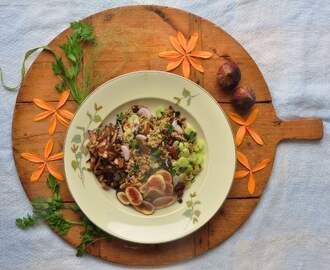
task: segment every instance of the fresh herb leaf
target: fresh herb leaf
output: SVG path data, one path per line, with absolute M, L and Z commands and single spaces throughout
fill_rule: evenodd
M 189 131 L 191 132 L 185 135 L 186 139 L 190 142 L 194 142 L 197 136 L 197 133 L 193 131 Z
M 123 119 L 124 119 L 124 115 L 123 112 L 121 112 L 117 114 L 116 117 L 116 122 L 118 123 L 122 123 Z
M 38 223 L 38 219 L 32 215 L 28 214 L 24 217 L 16 219 L 16 226 L 19 228 L 23 230 L 25 230 L 31 227 L 37 223 Z
M 55 87 L 58 92 L 62 92 L 65 88 L 65 86 L 64 82 L 59 82 L 61 83 L 57 83 L 55 86 Z
M 130 147 L 133 149 L 139 149 L 140 146 L 137 140 L 136 139 L 132 139 L 130 142 Z
M 154 161 L 158 160 L 161 154 L 161 151 L 159 147 L 157 149 L 151 153 L 151 159 Z
M 171 134 L 173 132 L 174 128 L 172 124 L 171 123 L 167 123 L 169 124 L 166 124 L 166 129 L 169 134 Z

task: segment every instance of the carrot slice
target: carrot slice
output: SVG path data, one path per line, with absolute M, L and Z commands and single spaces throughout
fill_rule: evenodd
M 38 98 L 34 98 L 33 101 L 35 104 L 36 105 L 41 108 L 49 111 L 54 110 L 54 107 L 49 104 L 49 103 L 42 100 Z
M 248 159 L 247 158 L 244 154 L 239 151 L 237 151 L 237 158 L 240 163 L 248 169 L 250 170 L 251 169 L 249 163 Z
M 249 174 L 249 171 L 243 170 L 240 170 L 236 171 L 234 178 L 240 179 L 238 178 L 243 178 Z
M 258 113 L 259 111 L 259 110 L 256 106 L 251 112 L 248 117 L 245 123 L 248 126 L 252 125 L 255 121 Z
M 21 153 L 21 157 L 34 163 L 42 163 L 45 161 L 37 155 L 36 154 L 28 153 Z
M 258 133 L 252 128 L 250 127 L 246 127 L 246 128 L 248 132 L 255 141 L 257 144 L 261 145 L 265 144 L 264 143 L 262 139 Z
M 182 68 L 183 74 L 185 78 L 189 78 L 190 72 L 190 66 L 189 62 L 186 57 L 183 59 Z
M 50 174 L 52 174 L 56 179 L 60 180 L 64 180 L 64 177 L 50 165 L 48 164 L 46 164 L 48 170 Z
M 242 117 L 235 113 L 231 112 L 229 112 L 228 115 L 232 121 L 233 121 L 238 124 L 243 126 L 245 125 L 245 121 Z
M 70 94 L 69 91 L 64 91 L 61 95 L 59 101 L 57 105 L 57 109 L 63 106 L 66 102 Z
M 54 134 L 56 127 L 57 124 L 56 115 L 54 115 L 51 117 L 50 124 L 48 130 L 49 135 L 50 135 Z
M 172 36 L 171 35 L 169 39 L 170 41 L 170 42 L 175 49 L 180 53 L 183 55 L 185 54 L 185 53 L 179 42 L 176 37 Z
M 200 61 L 198 61 L 192 57 L 189 56 L 187 57 L 190 63 L 194 68 L 202 73 L 204 73 L 204 69 L 202 65 L 198 62 Z
M 254 172 L 260 171 L 261 170 L 267 166 L 267 164 L 269 164 L 271 160 L 269 159 L 265 159 L 263 160 L 254 166 L 252 170 Z
M 54 143 L 52 139 L 51 140 L 50 138 L 46 144 L 44 151 L 44 156 L 46 160 L 50 155 L 53 149 Z
M 190 56 L 204 59 L 208 59 L 208 58 L 212 57 L 213 53 L 206 51 L 194 51 L 190 53 Z
M 177 38 L 181 46 L 184 50 L 185 52 L 187 49 L 187 41 L 183 34 L 180 32 L 177 33 Z
M 191 36 L 188 42 L 186 50 L 187 53 L 190 53 L 196 46 L 198 38 L 198 33 L 196 32 L 194 32 Z
M 178 67 L 182 62 L 184 58 L 184 56 L 181 56 L 178 60 L 171 62 L 167 65 L 166 70 L 166 71 L 170 71 Z
M 33 182 L 38 180 L 42 174 L 45 168 L 45 164 L 43 164 L 39 166 L 32 174 L 30 178 L 30 182 L 31 181 Z
M 168 59 L 169 60 L 177 59 L 178 58 L 182 56 L 183 55 L 176 51 L 163 51 L 165 52 L 160 52 L 159 55 L 159 57 Z
M 255 180 L 253 175 L 252 172 L 250 172 L 248 180 L 248 190 L 250 194 L 253 194 L 255 190 L 255 186 L 256 186 Z
M 43 112 L 42 112 L 36 115 L 33 119 L 33 121 L 38 121 L 42 120 L 46 118 L 52 114 L 54 113 L 51 111 L 45 111 Z
M 236 134 L 235 142 L 238 147 L 242 142 L 246 133 L 246 127 L 244 126 L 240 126 Z

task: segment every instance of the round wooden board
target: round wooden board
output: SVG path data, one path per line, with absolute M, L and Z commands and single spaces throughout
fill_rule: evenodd
M 85 49 L 85 60 L 81 76 L 91 76 L 91 89 L 95 89 L 100 84 L 121 74 L 138 70 L 164 70 L 167 62 L 157 56 L 159 52 L 171 49 L 168 38 L 179 30 L 188 38 L 192 32 L 199 32 L 198 49 L 215 52 L 213 58 L 203 61 L 205 74 L 193 71 L 190 79 L 201 85 L 215 97 L 226 112 L 233 110 L 230 103 L 230 97 L 218 88 L 216 81 L 217 68 L 229 57 L 239 64 L 242 74 L 241 85 L 249 85 L 257 91 L 257 105 L 260 111 L 254 127 L 266 142 L 264 146 L 257 145 L 250 137 L 246 137 L 239 150 L 246 154 L 252 164 L 269 157 L 273 162 L 277 144 L 283 139 L 321 139 L 323 130 L 321 119 L 304 119 L 284 122 L 277 117 L 271 102 L 271 96 L 263 77 L 256 64 L 246 51 L 229 35 L 212 23 L 197 16 L 177 9 L 157 6 L 132 6 L 107 10 L 87 18 L 83 21 L 93 24 L 98 43 Z M 164 244 L 152 245 L 144 245 L 126 242 L 118 239 L 98 242 L 89 248 L 89 253 L 115 263 L 134 266 L 153 266 L 173 263 L 198 256 L 217 246 L 239 229 L 253 211 L 267 184 L 272 168 L 272 163 L 256 174 L 256 189 L 253 195 L 249 194 L 247 187 L 247 180 L 235 180 L 227 200 L 215 216 L 200 230 L 180 240 Z M 40 110 L 33 105 L 32 99 L 36 97 L 52 102 L 57 102 L 59 95 L 53 88 L 59 80 L 53 73 L 51 67 L 53 59 L 47 52 L 42 52 L 31 67 L 17 97 L 13 122 L 13 151 L 19 177 L 29 199 L 51 195 L 44 176 L 37 182 L 30 182 L 29 177 L 36 166 L 20 158 L 20 153 L 25 152 L 40 153 L 49 138 L 47 131 L 49 121 L 33 122 L 33 118 Z M 76 225 L 63 239 L 75 247 L 80 241 L 79 232 L 83 229 Z M 54 151 L 62 149 L 66 130 L 59 125 L 53 138 L 56 143 Z M 65 42 L 66 37 L 70 30 L 65 30 L 48 45 L 61 55 L 59 45 Z M 70 204 L 73 200 L 64 181 L 61 185 L 61 193 L 65 202 Z M 64 106 L 73 112 L 78 106 L 71 100 Z M 71 219 L 79 218 L 69 210 L 64 210 L 65 216 Z M 58 161 L 53 163 L 63 174 L 63 161 Z M 181 74 L 181 69 L 177 69 L 174 73 Z M 237 126 L 233 123 L 233 130 L 237 131 Z

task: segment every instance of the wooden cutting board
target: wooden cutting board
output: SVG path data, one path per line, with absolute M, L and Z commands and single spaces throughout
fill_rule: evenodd
M 164 244 L 150 245 L 135 244 L 117 239 L 98 242 L 89 249 L 90 254 L 115 263 L 139 266 L 153 266 L 167 264 L 189 259 L 198 256 L 219 245 L 239 229 L 251 214 L 256 206 L 265 188 L 271 173 L 277 144 L 283 140 L 301 139 L 308 140 L 321 139 L 323 131 L 322 121 L 318 119 L 304 119 L 285 121 L 278 118 L 273 107 L 270 93 L 264 79 L 255 62 L 239 43 L 219 27 L 208 21 L 190 13 L 172 8 L 155 6 L 133 6 L 107 10 L 86 18 L 85 21 L 93 24 L 97 39 L 97 44 L 86 48 L 84 66 L 81 77 L 90 76 L 92 90 L 104 82 L 121 74 L 138 70 L 164 70 L 167 62 L 157 56 L 159 52 L 172 49 L 168 39 L 170 35 L 175 35 L 179 30 L 188 38 L 192 32 L 199 32 L 198 49 L 215 52 L 213 58 L 203 61 L 205 74 L 193 71 L 190 79 L 199 84 L 212 94 L 226 112 L 233 111 L 229 96 L 219 89 L 216 80 L 217 69 L 229 56 L 240 66 L 242 74 L 241 85 L 250 85 L 257 93 L 257 106 L 260 111 L 254 127 L 265 141 L 265 146 L 258 146 L 248 135 L 239 149 L 246 154 L 252 164 L 271 157 L 272 163 L 256 174 L 256 191 L 251 196 L 247 189 L 247 179 L 235 180 L 229 195 L 224 204 L 215 216 L 200 230 L 180 240 Z M 14 113 L 12 139 L 14 156 L 20 180 L 29 199 L 41 196 L 49 196 L 50 192 L 46 184 L 45 174 L 38 182 L 31 183 L 29 178 L 35 166 L 19 156 L 23 152 L 41 153 L 43 148 L 49 137 L 47 132 L 48 120 L 33 123 L 32 118 L 41 110 L 33 105 L 32 99 L 36 97 L 52 102 L 57 102 L 59 95 L 54 89 L 55 84 L 60 80 L 53 74 L 51 66 L 54 58 L 43 51 L 32 65 L 18 94 Z M 82 229 L 76 226 L 63 239 L 75 247 L 80 242 L 79 233 Z M 53 137 L 55 144 L 55 152 L 63 148 L 65 129 L 59 126 Z M 48 45 L 61 55 L 63 55 L 58 46 L 64 42 L 70 30 L 65 30 Z M 61 185 L 62 196 L 67 204 L 73 200 L 64 181 Z M 72 99 L 66 104 L 66 108 L 73 111 L 78 107 Z M 53 162 L 57 169 L 63 173 L 63 161 Z M 65 210 L 65 216 L 72 219 L 78 218 L 71 211 Z M 181 68 L 173 71 L 181 76 Z M 234 123 L 233 128 L 236 133 L 237 127 Z

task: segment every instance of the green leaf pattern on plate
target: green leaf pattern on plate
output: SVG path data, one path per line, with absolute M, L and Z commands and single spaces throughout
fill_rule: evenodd
M 197 210 L 197 205 L 199 205 L 202 203 L 198 200 L 196 200 L 197 195 L 196 192 L 192 192 L 191 194 L 190 192 L 189 198 L 186 202 L 187 209 L 183 212 L 183 215 L 188 218 L 193 222 L 193 224 L 197 223 L 199 218 L 201 214 L 201 212 L 198 208 Z
M 88 121 L 85 127 L 81 126 L 77 126 L 76 129 L 81 133 L 78 133 L 73 136 L 71 140 L 72 144 L 71 146 L 71 150 L 74 154 L 74 158 L 71 162 L 71 165 L 74 170 L 78 172 L 79 179 L 80 178 L 83 182 L 84 178 L 84 172 L 88 170 L 87 169 L 82 163 L 83 157 L 88 155 L 88 149 L 86 148 L 86 144 L 88 140 L 88 135 L 87 133 L 90 128 L 92 123 L 96 123 L 97 124 L 101 122 L 102 121 L 102 117 L 101 117 L 98 112 L 104 107 L 97 105 L 95 102 L 94 106 L 94 110 L 92 114 L 88 110 L 86 114 L 88 118 Z
M 186 100 L 186 104 L 187 106 L 191 105 L 192 98 L 196 97 L 199 94 L 195 95 L 192 95 L 190 91 L 188 89 L 184 88 L 183 88 L 182 92 L 182 96 L 180 97 L 178 97 L 176 96 L 172 98 L 176 101 L 176 104 L 180 104 L 182 100 Z

